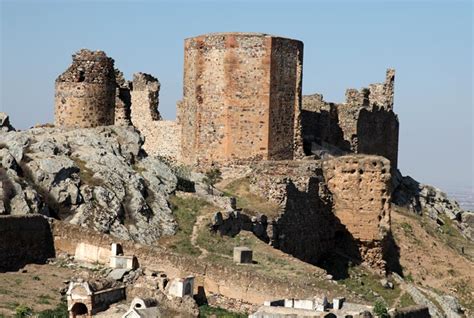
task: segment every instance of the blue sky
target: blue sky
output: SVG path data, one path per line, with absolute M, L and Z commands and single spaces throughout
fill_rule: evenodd
M 360 88 L 370 83 L 383 81 L 386 67 L 396 67 L 395 109 L 400 119 L 399 167 L 404 174 L 408 174 L 422 182 L 433 184 L 442 188 L 473 187 L 473 113 L 472 84 L 473 64 L 472 57 L 473 29 L 472 18 L 473 10 L 471 1 L 204 1 L 17 1 L 0 0 L 1 20 L 0 110 L 9 113 L 14 126 L 24 129 L 36 123 L 53 122 L 54 79 L 71 63 L 71 55 L 80 48 L 101 49 L 115 59 L 115 64 L 130 79 L 134 72 L 147 72 L 159 78 L 161 86 L 159 111 L 168 119 L 175 117 L 175 103 L 182 96 L 183 38 L 210 32 L 240 31 L 263 32 L 299 39 L 305 43 L 303 93 L 308 94 L 318 92 L 323 94 L 326 100 L 338 102 L 343 101 L 345 88 Z

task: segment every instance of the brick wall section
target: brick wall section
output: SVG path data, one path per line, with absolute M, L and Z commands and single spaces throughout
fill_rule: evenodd
M 295 146 L 295 109 L 300 109 L 301 88 L 302 42 L 294 40 L 273 37 L 263 34 L 241 33 L 216 33 L 185 39 L 184 84 L 184 94 L 178 117 L 182 127 L 182 152 L 184 161 L 193 164 L 239 160 L 266 159 L 292 159 Z
M 322 95 L 316 94 L 303 97 L 302 124 L 305 153 L 310 153 L 311 141 L 322 145 L 326 143 L 346 151 L 363 154 L 371 154 L 383 156 L 390 160 L 392 169 L 397 169 L 399 124 L 397 115 L 393 111 L 393 102 L 395 71 L 388 68 L 385 83 L 370 84 L 368 88 L 362 88 L 361 90 L 351 89 L 346 90 L 346 102 L 341 104 L 330 103 L 323 100 Z
M 40 215 L 29 215 L 27 216 L 0 216 L 0 271 L 9 270 L 17 270 L 25 265 L 29 263 L 43 263 L 49 258 L 55 256 L 53 245 L 53 238 L 48 221 L 47 219 Z
M 83 49 L 73 55 L 73 61 L 70 67 L 56 79 L 55 88 L 55 125 L 68 128 L 77 127 L 83 128 L 114 124 L 116 86 L 115 81 L 114 60 L 106 56 L 104 52 L 100 51 L 91 51 Z
M 328 189 L 332 195 L 334 213 L 356 241 L 360 243 L 359 249 L 362 259 L 374 268 L 379 268 L 382 272 L 386 269 L 383 257 L 382 244 L 390 230 L 391 178 L 389 161 L 385 158 L 378 156 L 349 155 L 323 161 L 323 170 Z
M 150 155 L 158 155 L 175 160 L 179 159 L 180 151 L 181 129 L 177 122 L 173 121 L 167 121 L 161 120 L 161 116 L 158 111 L 160 85 L 159 80 L 148 74 L 142 73 L 136 73 L 133 77 L 131 96 L 131 120 L 133 125 L 144 135 L 145 139 L 143 147 L 146 152 Z

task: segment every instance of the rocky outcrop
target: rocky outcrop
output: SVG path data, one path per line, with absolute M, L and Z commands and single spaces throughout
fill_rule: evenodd
M 0 159 L 2 163 L 0 170 L 1 192 L 0 213 L 15 215 L 37 213 L 61 219 L 70 223 L 93 228 L 101 232 L 112 234 L 120 238 L 145 243 L 152 243 L 162 235 L 170 235 L 175 233 L 176 225 L 166 198 L 176 190 L 177 179 L 168 166 L 157 159 L 143 156 L 141 147 L 143 140 L 140 134 L 131 127 L 106 126 L 88 129 L 65 130 L 54 128 L 36 128 L 25 131 L 0 133 Z
M 474 241 L 474 212 L 463 210 L 455 200 L 451 199 L 441 190 L 432 186 L 420 183 L 409 176 L 402 176 L 398 170 L 393 179 L 393 186 L 394 190 L 392 195 L 393 203 L 397 205 L 406 207 L 412 212 L 420 215 L 424 213 L 439 224 L 445 224 L 444 217 L 454 221 L 464 236 L 473 241 Z
M 4 112 L 0 112 L 0 131 L 8 132 L 9 131 L 15 130 L 11 125 L 9 120 L 9 116 L 5 113 Z

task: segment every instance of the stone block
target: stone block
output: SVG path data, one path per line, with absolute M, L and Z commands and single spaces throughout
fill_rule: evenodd
M 250 265 L 253 261 L 253 252 L 250 248 L 246 247 L 234 247 L 233 258 L 235 263 L 250 263 Z
M 194 276 L 187 276 L 189 277 L 181 278 L 176 278 L 174 279 L 169 283 L 168 294 L 175 297 L 179 297 L 181 298 L 187 295 L 192 297 L 194 293 Z
M 111 268 L 124 269 L 136 269 L 138 266 L 138 262 L 135 256 L 128 256 L 118 255 L 116 256 L 111 256 L 110 259 L 110 266 Z
M 333 308 L 334 310 L 338 310 L 342 308 L 343 304 L 343 303 L 345 300 L 345 298 L 343 297 L 337 297 L 333 299 Z

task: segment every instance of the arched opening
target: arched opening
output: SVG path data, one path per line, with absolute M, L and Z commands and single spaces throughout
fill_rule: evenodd
M 87 306 L 83 303 L 77 302 L 79 303 L 75 303 L 71 309 L 72 317 L 75 318 L 84 317 L 88 317 L 88 310 Z

